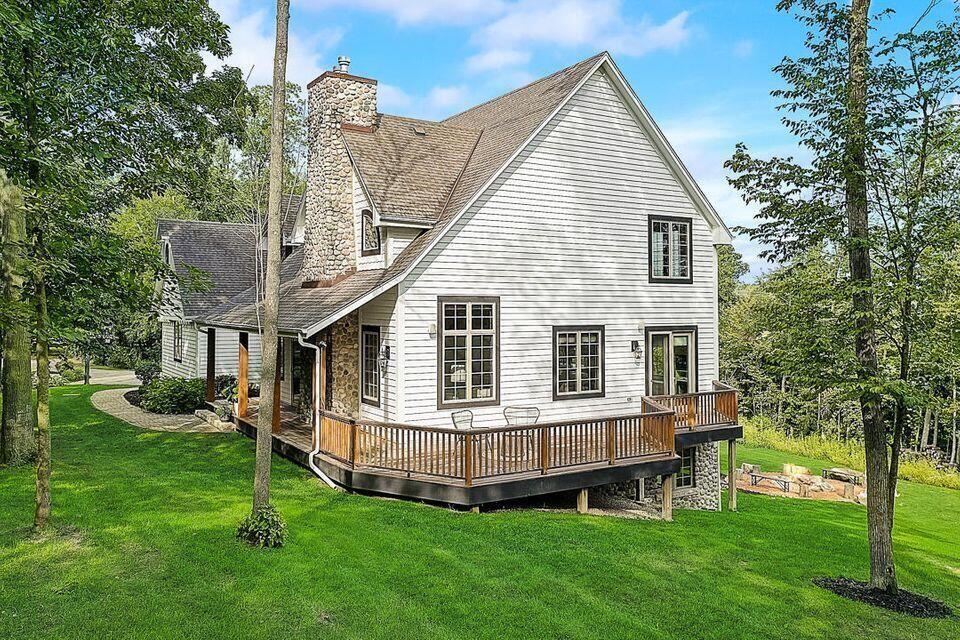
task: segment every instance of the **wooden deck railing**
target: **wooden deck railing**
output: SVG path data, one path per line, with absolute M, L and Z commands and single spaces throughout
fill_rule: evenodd
M 676 425 L 676 429 L 693 429 L 728 424 L 738 424 L 738 394 L 737 390 L 718 381 L 713 381 L 713 391 L 678 395 L 668 395 L 654 396 L 646 399 L 677 413 Z
M 450 427 L 427 427 L 353 419 L 322 411 L 319 434 L 321 452 L 357 468 L 366 468 L 434 478 L 471 486 L 474 482 L 520 475 L 543 474 L 638 460 L 645 457 L 674 454 L 674 411 L 654 403 L 647 403 L 641 414 L 619 417 L 461 430 Z

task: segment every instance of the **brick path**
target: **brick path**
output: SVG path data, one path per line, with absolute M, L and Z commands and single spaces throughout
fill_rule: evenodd
M 193 415 L 187 414 L 177 414 L 169 415 L 149 413 L 138 407 L 131 405 L 123 395 L 132 389 L 126 388 L 97 391 L 91 397 L 91 402 L 96 409 L 141 428 L 158 431 L 192 433 L 216 433 L 224 431 Z

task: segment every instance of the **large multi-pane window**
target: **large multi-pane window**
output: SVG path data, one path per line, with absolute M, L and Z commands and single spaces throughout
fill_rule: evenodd
M 494 297 L 479 298 L 440 298 L 438 305 L 439 349 L 439 380 L 439 407 L 498 403 L 499 333 L 499 299 Z
M 372 211 L 366 209 L 361 212 L 361 228 L 362 248 L 361 253 L 363 256 L 380 254 L 381 250 L 381 244 L 380 229 L 374 225 L 374 219 Z
M 603 368 L 604 334 L 602 326 L 584 326 L 582 327 L 554 327 L 554 398 L 559 399 L 573 397 L 595 397 L 602 396 L 604 392 L 603 384 L 604 374 Z
M 178 321 L 173 321 L 173 358 L 175 362 L 181 362 L 183 358 L 184 345 L 183 336 L 183 323 Z
M 364 403 L 376 406 L 380 406 L 380 395 L 381 381 L 379 359 L 381 346 L 380 337 L 380 327 L 364 325 L 361 332 L 361 353 L 362 365 L 361 398 Z
M 675 477 L 675 486 L 678 488 L 687 488 L 695 486 L 695 455 L 696 451 L 695 447 L 683 448 L 680 454 L 681 464 L 680 468 Z
M 649 258 L 650 280 L 666 282 L 692 282 L 692 242 L 691 229 L 692 223 L 690 219 L 659 216 L 650 216 Z

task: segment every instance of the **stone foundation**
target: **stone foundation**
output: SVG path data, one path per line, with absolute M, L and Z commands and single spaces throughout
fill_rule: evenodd
M 355 311 L 330 326 L 330 343 L 332 347 L 331 369 L 332 379 L 332 412 L 355 418 L 359 418 L 359 386 L 360 382 L 359 359 L 359 313 Z
M 696 446 L 694 470 L 695 486 L 675 489 L 673 496 L 673 508 L 708 510 L 720 511 L 720 484 L 719 443 L 714 442 Z M 659 508 L 662 500 L 662 481 L 660 476 L 642 479 L 643 487 L 641 501 Z M 598 487 L 597 491 L 634 500 L 636 495 L 636 481 L 627 481 Z

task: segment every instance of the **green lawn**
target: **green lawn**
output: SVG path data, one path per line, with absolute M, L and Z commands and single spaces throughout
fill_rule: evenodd
M 860 506 L 741 495 L 739 514 L 678 511 L 674 524 L 527 511 L 503 511 L 476 515 L 405 502 L 334 493 L 292 463 L 275 458 L 273 497 L 291 527 L 288 547 L 270 552 L 250 550 L 232 539 L 234 526 L 248 508 L 254 443 L 238 435 L 183 435 L 144 432 L 92 410 L 86 389 L 74 387 L 54 390 L 54 513 L 60 534 L 40 541 L 29 538 L 33 484 L 30 470 L 0 470 L 0 638 L 418 638 L 863 638 L 959 638 L 960 620 L 917 620 L 844 600 L 809 583 L 815 575 L 866 576 L 865 516 Z M 904 483 L 898 505 L 896 549 L 901 582 L 905 586 L 960 606 L 960 492 Z M 739 459 L 773 466 L 787 459 L 816 468 L 819 463 L 769 451 L 741 448 Z

